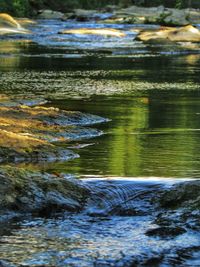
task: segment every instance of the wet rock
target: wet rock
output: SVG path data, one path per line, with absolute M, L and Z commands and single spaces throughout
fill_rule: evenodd
M 21 106 L 17 107 L 4 106 L 0 107 L 0 119 L 0 162 L 7 162 L 12 161 L 16 162 L 27 161 L 46 161 L 67 160 L 77 158 L 77 154 L 57 144 L 58 143 L 68 142 L 72 140 L 78 140 L 101 135 L 101 131 L 94 129 L 75 126 L 78 125 L 88 125 L 105 121 L 103 118 L 97 116 L 75 112 L 62 111 L 56 108 L 36 107 Z
M 60 19 L 64 17 L 64 13 L 56 11 L 50 10 L 40 10 L 38 13 L 38 19 Z
M 12 99 L 12 98 L 6 96 L 0 95 L 0 107 L 19 107 L 23 105 L 31 107 L 31 106 L 35 106 L 42 105 L 46 104 L 48 101 L 44 99 L 25 99 L 27 98 L 21 99 L 17 99 L 16 97 Z
M 45 211 L 49 213 L 53 211 L 67 210 L 74 211 L 80 210 L 83 206 L 90 192 L 80 184 L 76 182 L 73 182 L 73 179 L 68 179 L 61 175 L 52 175 L 45 173 L 36 172 L 18 168 L 10 167 L 0 167 L 0 214 L 2 215 L 9 212 L 25 213 L 29 213 Z
M 175 237 L 177 236 L 185 233 L 186 231 L 185 229 L 177 226 L 175 227 L 166 227 L 162 226 L 164 227 L 160 227 L 148 230 L 146 233 L 146 235 L 151 236 L 155 236 L 163 238 L 172 239 L 170 238 Z
M 147 42 L 149 41 L 156 40 L 168 40 L 172 42 L 200 42 L 200 31 L 196 28 L 190 25 L 187 26 L 179 28 L 169 28 L 171 27 L 163 28 L 158 29 L 160 30 L 150 31 L 145 31 L 145 30 L 138 34 L 137 38 L 135 39 Z
M 156 216 L 154 223 L 160 226 L 157 228 L 150 231 L 150 234 L 160 235 L 164 235 L 169 236 L 178 233 L 178 234 L 183 232 L 183 229 L 188 231 L 189 230 L 199 231 L 200 227 L 199 220 L 200 222 L 200 214 L 199 210 L 200 206 L 200 181 L 190 181 L 182 183 L 177 184 L 173 186 L 158 197 L 158 202 L 161 208 L 160 212 Z
M 198 209 L 200 206 L 200 181 L 196 180 L 194 181 L 190 181 L 182 183 L 175 185 L 169 190 L 163 194 L 159 201 L 162 207 L 171 208 L 178 208 L 182 207 L 187 208 L 191 210 L 194 209 Z
M 17 163 L 24 162 L 34 162 L 32 163 L 41 162 L 48 162 L 61 161 L 65 161 L 77 158 L 79 157 L 79 155 L 67 149 L 64 149 L 60 147 L 56 146 L 42 145 L 43 146 L 38 146 L 34 148 L 28 150 L 28 148 L 24 150 L 16 150 L 12 148 L 0 147 L 0 163 L 4 163 L 13 162 Z

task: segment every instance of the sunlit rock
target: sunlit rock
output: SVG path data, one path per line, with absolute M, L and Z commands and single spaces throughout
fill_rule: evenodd
M 8 14 L 4 13 L 0 13 L 0 35 L 5 34 L 13 34 L 15 33 L 26 34 L 31 32 L 27 30 L 20 25 L 20 23 Z
M 106 120 L 98 116 L 77 112 L 63 111 L 56 108 L 39 106 L 32 107 L 19 105 L 20 101 L 12 101 L 5 95 L 1 95 L 0 102 L 0 162 L 8 162 L 12 161 L 16 162 L 29 161 L 46 161 L 67 160 L 79 157 L 77 154 L 56 144 L 56 142 L 68 142 L 72 140 L 76 140 L 85 139 L 101 135 L 102 131 L 90 128 L 80 127 L 80 125 L 84 126 L 106 121 Z M 28 99 L 23 102 L 32 105 L 40 103 L 36 100 L 32 100 L 31 103 Z
M 17 22 L 22 26 L 36 25 L 37 23 L 35 20 L 27 18 L 17 18 Z
M 82 28 L 78 29 L 73 29 L 65 30 L 58 32 L 61 34 L 72 34 L 89 35 L 98 35 L 112 37 L 123 37 L 127 36 L 123 32 L 119 30 L 106 28 L 100 29 L 85 28 Z
M 159 39 L 168 40 L 174 42 L 200 42 L 200 31 L 196 28 L 191 25 L 190 25 L 183 27 L 179 28 L 175 28 L 167 27 L 161 28 L 158 30 L 151 31 L 145 30 L 138 34 L 137 39 L 142 41 L 161 40 Z

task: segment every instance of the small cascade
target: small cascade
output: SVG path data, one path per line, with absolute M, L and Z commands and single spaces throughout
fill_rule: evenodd
M 156 208 L 152 204 L 152 199 L 156 194 L 160 194 L 165 186 L 162 183 L 153 181 L 136 181 L 132 179 L 124 180 L 123 179 L 119 180 L 112 179 L 110 180 L 100 180 L 92 179 L 86 182 L 92 193 L 91 197 L 87 204 L 86 211 L 87 214 L 95 216 L 120 215 L 121 216 L 144 215 L 148 214 Z

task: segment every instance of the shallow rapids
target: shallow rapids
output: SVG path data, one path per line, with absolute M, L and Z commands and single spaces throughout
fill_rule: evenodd
M 78 214 L 67 213 L 49 218 L 28 219 L 20 223 L 15 223 L 7 232 L 0 240 L 2 246 L 0 246 L 0 258 L 5 260 L 17 266 L 60 266 L 58 267 L 71 266 L 91 267 L 114 266 L 118 267 L 123 266 L 191 266 L 190 264 L 195 261 L 199 252 L 198 247 L 200 244 L 200 236 L 194 231 L 190 231 L 170 238 L 149 236 L 145 233 L 149 230 L 156 228 L 153 218 L 158 211 L 156 207 L 155 194 L 160 194 L 162 190 L 171 187 L 174 182 L 170 179 L 149 179 L 149 181 L 132 179 L 124 180 L 110 178 L 101 180 L 83 179 L 82 183 L 91 190 L 91 197 L 83 211 Z

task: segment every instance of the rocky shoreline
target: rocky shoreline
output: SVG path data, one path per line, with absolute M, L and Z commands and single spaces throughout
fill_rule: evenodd
M 118 6 L 108 6 L 101 10 L 95 10 L 75 9 L 68 13 L 62 13 L 57 11 L 49 10 L 38 10 L 38 19 L 57 19 L 66 20 L 71 19 L 82 22 L 93 21 L 106 23 L 128 24 L 157 24 L 167 26 L 184 26 L 190 24 L 200 24 L 200 11 L 197 9 L 187 8 L 185 9 L 167 8 L 163 6 L 153 7 L 148 8 L 135 6 L 134 5 L 126 8 L 121 8 Z
M 31 162 L 40 162 L 64 161 L 78 157 L 78 154 L 66 148 L 66 143 L 75 140 L 80 140 L 102 135 L 102 131 L 84 126 L 105 122 L 108 120 L 98 116 L 76 112 L 64 111 L 51 107 L 40 106 L 36 104 L 46 103 L 40 100 L 15 100 L 10 99 L 6 96 L 1 96 L 0 100 L 0 164 L 1 162 L 0 175 L 1 192 L 0 207 L 1 221 L 27 213 L 44 212 L 45 209 L 49 215 L 52 210 L 58 211 L 62 209 L 75 211 L 80 210 L 89 192 L 87 189 L 82 187 L 81 183 L 77 183 L 74 179 L 69 179 L 61 174 L 52 175 L 47 173 L 42 173 L 38 171 L 30 171 L 16 167 L 10 167 L 8 163 Z

